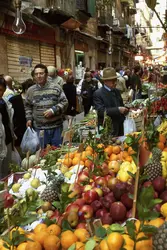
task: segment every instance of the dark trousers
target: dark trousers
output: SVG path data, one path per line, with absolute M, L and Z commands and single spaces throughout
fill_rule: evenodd
M 113 121 L 112 122 L 113 130 L 112 135 L 117 137 L 118 136 L 123 136 L 124 135 L 123 122 Z
M 89 112 L 91 108 L 91 104 L 84 104 L 84 116 L 86 116 Z

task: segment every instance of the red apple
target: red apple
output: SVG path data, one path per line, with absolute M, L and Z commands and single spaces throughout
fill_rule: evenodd
M 81 216 L 81 218 L 88 219 L 92 218 L 93 214 L 93 208 L 89 205 L 84 205 L 84 206 L 80 208 L 79 212 L 79 216 Z
M 83 192 L 84 192 L 88 191 L 92 189 L 92 186 L 91 185 L 87 185 L 83 187 Z
M 158 192 L 155 191 L 154 194 L 154 199 L 157 199 L 158 197 Z
M 82 223 L 84 222 L 80 223 L 79 223 L 76 228 L 77 229 L 82 228 L 87 230 L 87 226 L 86 223 Z
M 130 198 L 128 193 L 124 193 L 121 197 L 121 201 L 125 206 L 127 209 L 131 209 L 133 205 L 133 199 Z
M 98 200 L 96 200 L 91 203 L 91 207 L 92 207 L 94 212 L 95 212 L 101 208 L 102 208 L 102 203 Z
M 154 211 L 160 212 L 161 210 L 161 208 L 162 204 L 156 204 L 154 208 Z
M 101 218 L 105 215 L 104 214 L 108 213 L 107 209 L 103 208 L 98 210 L 97 211 L 95 217 L 97 218 Z
M 88 182 L 89 180 L 89 176 L 88 172 L 84 171 L 83 171 L 79 173 L 77 182 L 80 183 L 84 182 Z
M 111 204 L 110 213 L 113 220 L 113 222 L 117 222 L 122 221 L 126 218 L 126 215 L 127 211 L 125 206 L 120 202 L 115 202 Z
M 116 201 L 116 200 L 112 192 L 111 192 L 105 196 L 104 197 L 102 203 L 105 208 L 109 209 L 112 203 Z
M 150 181 L 146 181 L 145 183 L 144 181 L 143 187 L 147 187 L 152 186 L 152 182 Z
M 107 186 L 107 182 L 105 178 L 103 177 L 98 177 L 95 181 L 95 182 L 97 186 L 98 187 L 102 187 Z
M 78 198 L 77 200 L 73 202 L 73 204 L 77 204 L 80 208 L 81 207 L 85 204 L 85 200 L 82 198 Z
M 167 190 L 166 190 L 162 192 L 159 198 L 164 202 L 162 203 L 166 203 L 167 201 Z
M 166 183 L 166 179 L 161 176 L 159 176 L 155 178 L 152 182 L 153 187 L 155 191 L 157 191 L 159 193 L 163 192 L 165 189 Z
M 54 213 L 50 218 L 51 220 L 56 219 L 57 222 L 58 219 L 61 215 L 59 211 L 57 210 L 55 210 Z
M 108 175 L 109 171 L 109 169 L 107 163 L 103 162 L 105 163 L 102 163 L 101 167 L 100 165 L 99 167 L 101 174 L 100 176 L 104 176 Z
M 101 217 L 102 224 L 105 225 L 106 224 L 111 225 L 113 220 L 112 221 L 112 217 L 111 217 L 110 213 L 106 213 L 102 216 L 104 217 Z
M 89 204 L 93 202 L 94 201 L 99 199 L 98 193 L 94 190 L 90 190 L 84 193 L 83 194 L 83 198 L 87 204 Z
M 104 196 L 110 193 L 110 189 L 107 187 L 102 187 L 103 194 Z
M 120 199 L 123 194 L 127 192 L 127 183 L 121 182 L 117 182 L 119 183 L 116 183 L 115 187 L 113 189 L 114 196 L 119 202 L 120 200 Z
M 80 208 L 81 207 L 77 204 L 74 203 L 70 204 L 66 207 L 65 211 L 69 213 L 72 212 L 78 212 Z
M 111 189 L 109 190 L 113 190 L 115 186 L 118 182 L 118 180 L 119 179 L 115 178 L 112 177 L 108 179 L 107 184 L 107 186 Z

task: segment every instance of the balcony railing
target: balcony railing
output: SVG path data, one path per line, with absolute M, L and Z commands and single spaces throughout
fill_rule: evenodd
M 46 0 L 47 4 L 48 9 L 49 8 L 52 8 L 56 10 L 57 9 L 67 13 L 71 15 L 75 15 L 76 3 L 76 1 L 74 0 Z

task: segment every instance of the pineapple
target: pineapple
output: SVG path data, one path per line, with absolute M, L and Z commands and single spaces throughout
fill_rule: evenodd
M 49 174 L 47 181 L 48 181 L 47 186 L 44 190 L 42 194 L 41 193 L 41 198 L 43 201 L 47 201 L 51 203 L 55 201 L 59 200 L 59 196 L 61 192 L 61 186 L 63 182 L 64 184 L 64 176 L 62 174 L 58 175 L 51 174 L 50 176 Z
M 154 235 L 153 236 L 153 249 L 158 250 L 167 250 L 167 222 L 166 222 L 161 226 L 159 227 L 156 234 Z
M 157 148 L 153 148 L 152 153 L 152 158 L 150 158 L 147 164 L 147 166 L 146 164 L 144 168 L 144 172 L 147 176 L 148 174 L 148 179 L 151 181 L 153 181 L 156 177 L 161 176 L 162 176 L 162 165 L 160 161 L 161 161 L 162 150 L 161 152 L 161 150 Z

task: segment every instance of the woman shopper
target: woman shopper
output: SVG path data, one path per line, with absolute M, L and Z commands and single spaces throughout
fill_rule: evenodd
M 87 72 L 86 74 L 85 72 L 84 80 L 82 84 L 81 93 L 82 98 L 83 100 L 84 112 L 84 116 L 86 116 L 89 112 L 92 105 L 93 107 L 93 96 L 94 92 L 98 89 L 98 81 L 92 78 L 94 77 L 92 76 L 91 72 Z
M 9 165 L 11 161 L 12 150 L 14 134 L 13 129 L 13 118 L 14 110 L 13 112 L 12 106 L 3 96 L 4 93 L 6 89 L 6 83 L 5 79 L 1 77 L 0 80 L 0 179 L 8 175 L 9 171 Z
M 67 78 L 66 80 L 66 84 L 63 85 L 63 89 L 68 101 L 68 106 L 66 111 L 65 114 L 68 121 L 68 128 L 71 128 L 73 120 L 76 115 L 76 86 L 74 84 L 74 79 L 71 73 Z

